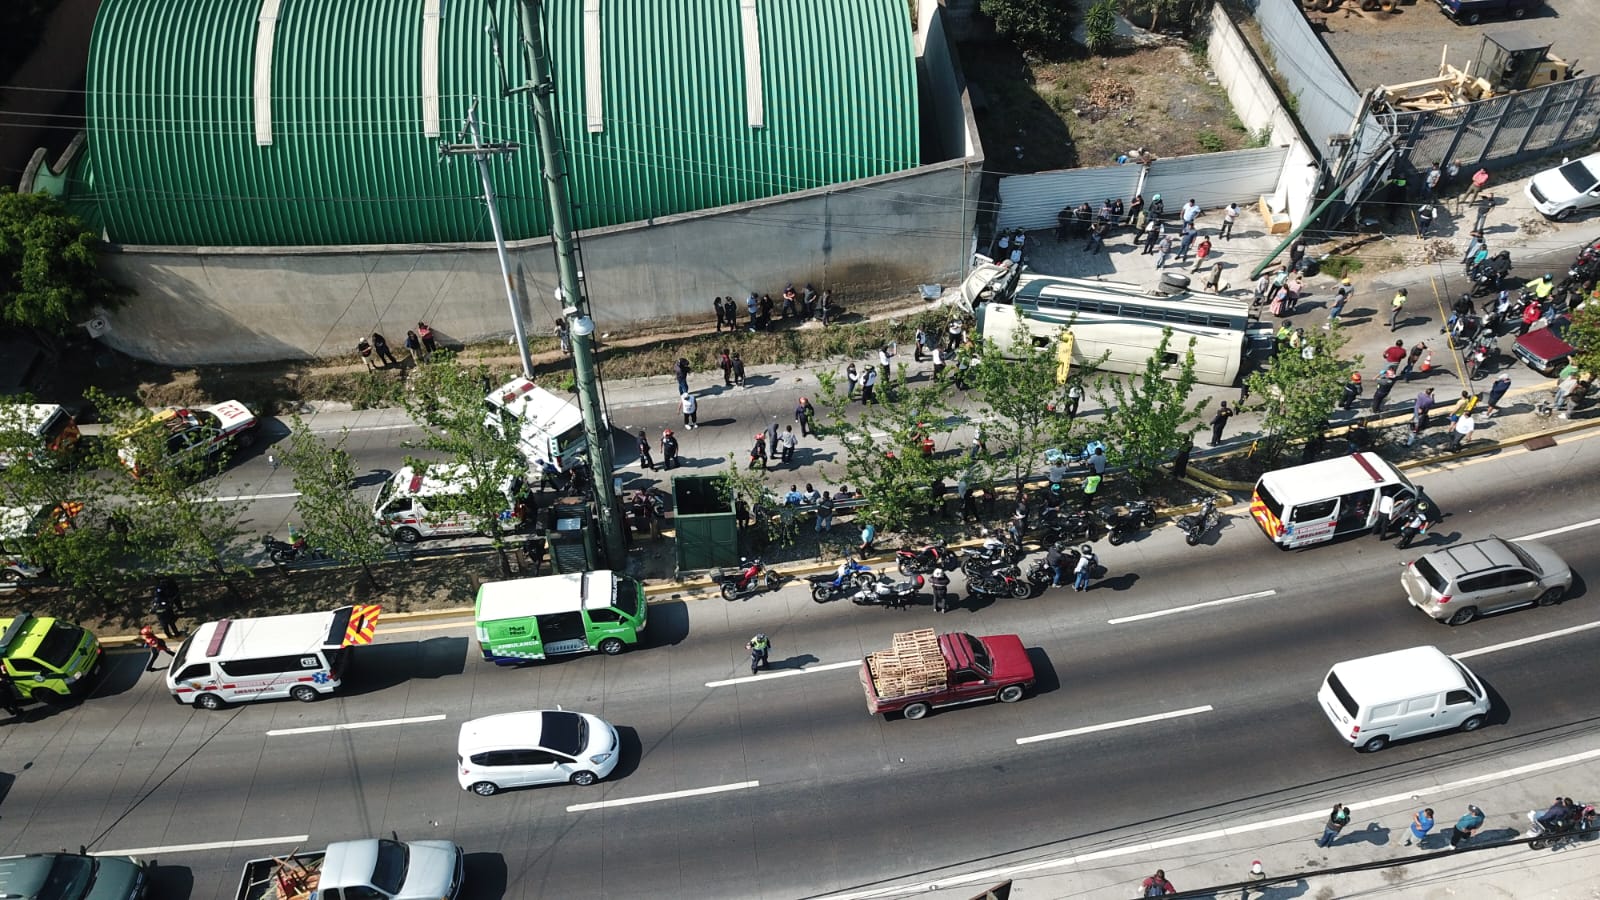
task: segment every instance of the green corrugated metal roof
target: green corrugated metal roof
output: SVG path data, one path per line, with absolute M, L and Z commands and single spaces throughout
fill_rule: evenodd
M 424 0 L 281 0 L 272 61 L 272 144 L 257 146 L 253 79 L 260 0 L 103 0 L 95 24 L 88 71 L 88 157 L 74 169 L 68 200 L 114 243 L 235 246 L 486 241 L 491 237 L 474 163 L 467 157 L 440 165 L 437 140 L 424 135 L 421 93 Z M 583 0 L 546 0 L 545 28 L 579 228 L 593 228 L 753 199 L 911 168 L 918 161 L 918 108 L 910 27 L 905 0 L 758 0 L 764 128 L 747 125 L 739 0 L 601 0 L 604 131 L 590 134 L 584 125 Z M 517 0 L 444 0 L 440 33 L 439 100 L 442 138 L 453 140 L 473 97 L 479 97 L 485 139 L 517 141 L 523 149 L 492 164 L 506 234 L 513 239 L 548 234 L 532 114 L 523 95 L 503 98 L 486 28 L 494 23 L 513 83 L 523 82 Z

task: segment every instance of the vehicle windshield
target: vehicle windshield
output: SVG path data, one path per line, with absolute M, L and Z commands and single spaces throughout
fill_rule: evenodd
M 1255 496 L 1271 513 L 1273 517 L 1281 521 L 1283 514 L 1282 503 L 1275 498 L 1262 481 L 1257 484 L 1255 491 Z
M 1331 672 L 1327 675 L 1326 684 L 1350 717 L 1355 718 L 1358 712 L 1358 706 L 1354 700 L 1335 673 Z
M 1526 550 L 1518 543 L 1507 541 L 1506 546 L 1518 559 L 1525 567 L 1542 576 L 1544 573 L 1542 568 Z
M 83 630 L 75 625 L 58 621 L 53 623 L 42 639 L 34 655 L 36 659 L 58 670 L 63 670 L 82 640 Z
M 87 896 L 94 879 L 96 864 L 92 857 L 62 854 L 56 857 L 48 876 L 37 897 L 52 900 L 77 900 Z
M 986 648 L 978 639 L 971 635 L 964 635 L 974 661 L 975 666 L 986 673 L 993 673 L 992 662 Z
M 409 849 L 405 844 L 392 840 L 380 839 L 377 857 L 372 878 L 372 885 L 390 896 L 398 895 L 404 885 L 409 865 Z
M 640 587 L 637 581 L 627 577 L 617 576 L 614 581 L 614 588 L 611 606 L 629 619 L 635 618 L 639 614 L 640 594 Z
M 1600 181 L 1600 177 L 1587 167 L 1584 160 L 1578 160 L 1559 167 L 1558 171 L 1566 180 L 1575 192 L 1582 194 L 1593 190 Z
M 1459 671 L 1464 681 L 1469 689 L 1476 698 L 1482 699 L 1484 695 L 1484 689 L 1473 674 L 1461 663 L 1453 658 L 1449 659 Z
M 192 632 L 185 639 L 176 653 L 172 662 L 169 667 L 170 671 L 176 672 L 182 669 L 186 661 L 187 655 L 195 638 L 195 634 Z
M 581 716 L 575 713 L 563 711 L 546 711 L 542 713 L 540 744 L 545 748 L 564 754 L 570 757 L 576 757 L 587 744 L 587 724 Z
M 1414 562 L 1413 569 L 1435 592 L 1443 594 L 1448 592 L 1448 581 L 1437 569 L 1427 557 L 1421 557 Z
M 194 420 L 199 426 L 220 429 L 221 427 L 221 420 L 215 414 L 202 410 L 192 410 L 191 414 Z

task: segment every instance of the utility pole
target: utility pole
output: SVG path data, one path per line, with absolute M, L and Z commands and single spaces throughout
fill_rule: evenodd
M 586 432 L 600 529 L 610 567 L 623 569 L 626 556 L 622 521 L 613 483 L 613 461 L 610 433 L 603 414 L 595 352 L 595 326 L 591 316 L 570 216 L 570 202 L 559 131 L 552 114 L 551 98 L 555 88 L 540 28 L 540 0 L 520 0 L 522 41 L 529 82 L 513 91 L 527 91 L 535 117 L 559 280 L 572 346 L 576 385 Z
M 490 156 L 514 153 L 520 146 L 513 142 L 496 142 L 485 145 L 481 140 L 476 115 L 478 100 L 474 98 L 455 144 L 440 144 L 441 159 L 459 155 L 471 155 L 476 159 L 490 220 L 524 377 L 531 379 L 533 369 L 522 315 L 513 287 L 507 251 L 489 167 Z M 469 135 L 472 143 L 464 143 Z

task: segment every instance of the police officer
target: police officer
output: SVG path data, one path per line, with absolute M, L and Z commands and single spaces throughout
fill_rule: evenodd
M 156 617 L 156 622 L 160 623 L 162 632 L 169 638 L 183 637 L 183 632 L 178 630 L 178 616 L 184 612 L 178 604 L 178 586 L 172 582 L 172 578 L 162 578 L 156 585 L 155 599 L 150 603 L 150 614 Z
M 760 667 L 769 667 L 769 657 L 771 646 L 771 640 L 763 633 L 757 633 L 747 644 L 747 648 L 750 652 L 751 660 L 751 671 L 754 675 Z
M 949 610 L 948 591 L 950 580 L 947 573 L 941 567 L 935 567 L 932 572 L 929 581 L 933 597 L 933 606 L 935 611 L 943 613 Z

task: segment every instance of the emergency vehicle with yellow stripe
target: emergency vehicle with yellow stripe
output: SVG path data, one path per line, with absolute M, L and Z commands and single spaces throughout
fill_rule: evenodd
M 1386 505 L 1393 508 L 1423 495 L 1400 471 L 1374 453 L 1363 452 L 1268 472 L 1256 484 L 1250 506 L 1251 515 L 1269 539 L 1285 549 L 1312 544 L 1371 529 Z
M 352 605 L 330 611 L 254 618 L 228 619 L 200 624 L 182 644 L 168 670 L 166 682 L 176 701 L 214 710 L 230 703 L 285 698 L 311 702 L 340 688 L 353 647 L 371 644 L 381 608 L 373 605 Z
M 255 441 L 259 420 L 242 402 L 231 400 L 198 409 L 172 408 L 163 410 L 118 436 L 122 444 L 117 451 L 118 459 L 137 477 L 151 464 L 167 465 L 195 461 L 209 461 L 225 450 L 249 447 Z M 138 436 L 151 431 L 157 431 L 165 437 L 160 443 L 160 458 L 152 461 L 139 458 Z

